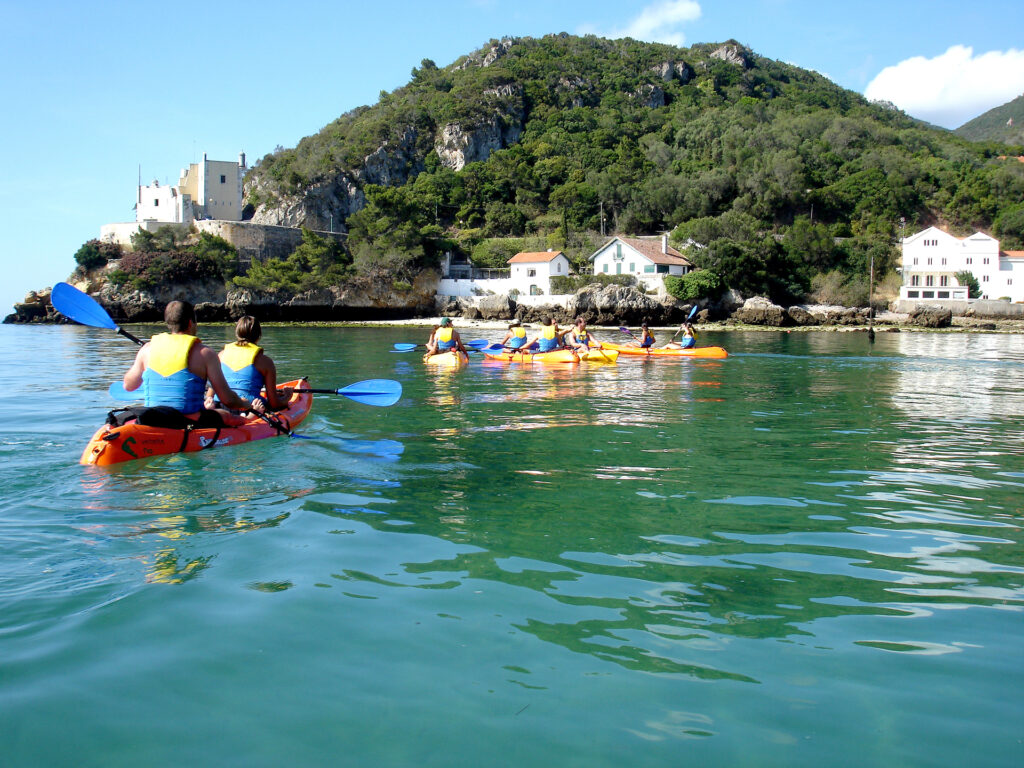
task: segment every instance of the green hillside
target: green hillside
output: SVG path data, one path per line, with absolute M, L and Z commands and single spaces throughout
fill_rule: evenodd
M 977 142 L 986 141 L 1020 145 L 1024 145 L 1024 94 L 1005 104 L 990 110 L 956 129 L 954 133 L 968 140 Z
M 602 214 L 608 232 L 645 235 L 669 230 L 677 247 L 691 240 L 707 248 L 690 248 L 691 259 L 743 293 L 767 293 L 779 299 L 802 296 L 811 286 L 827 284 L 866 294 L 867 260 L 874 255 L 877 267 L 891 263 L 902 217 L 907 232 L 936 221 L 964 234 L 979 228 L 1003 237 L 1007 247 L 1024 247 L 1024 166 L 996 158 L 1008 148 L 993 144 L 980 145 L 922 124 L 889 106 L 873 104 L 817 74 L 757 55 L 734 42 L 687 47 L 561 35 L 494 42 L 444 68 L 424 59 L 405 86 L 343 116 L 291 149 L 282 149 L 259 160 L 247 179 L 247 197 L 259 220 L 272 222 L 287 209 L 292 220 L 313 227 L 345 221 L 356 268 L 413 269 L 431 264 L 444 250 L 461 250 L 483 266 L 501 266 L 511 247 L 558 247 L 581 263 L 601 238 Z M 505 247 L 498 238 L 520 238 Z

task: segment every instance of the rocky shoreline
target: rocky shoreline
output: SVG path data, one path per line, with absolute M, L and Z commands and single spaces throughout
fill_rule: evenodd
M 153 323 L 162 320 L 162 306 L 174 298 L 189 298 L 195 302 L 200 322 L 232 322 L 244 314 L 254 314 L 269 323 L 322 323 L 356 325 L 401 325 L 430 326 L 441 316 L 457 317 L 459 326 L 470 328 L 504 328 L 513 318 L 527 324 L 539 324 L 548 316 L 565 326 L 580 316 L 596 328 L 647 323 L 652 327 L 675 327 L 688 316 L 695 303 L 660 301 L 631 287 L 589 285 L 558 305 L 524 305 L 503 294 L 437 301 L 424 289 L 399 298 L 384 292 L 322 291 L 287 297 L 226 290 L 222 285 L 175 285 L 153 293 L 137 291 L 118 293 L 108 285 L 94 286 L 84 283 L 77 286 L 90 293 L 120 323 Z M 878 332 L 930 330 L 1024 333 L 1024 320 L 967 315 L 954 317 L 950 309 L 922 305 L 910 313 L 879 311 L 871 318 L 867 309 L 827 305 L 779 306 L 760 296 L 744 299 L 731 291 L 716 302 L 697 302 L 696 320 L 706 329 L 736 330 L 749 329 L 800 331 L 808 330 L 867 331 L 872 324 Z M 52 307 L 48 290 L 32 292 L 5 318 L 4 323 L 37 324 L 69 322 Z

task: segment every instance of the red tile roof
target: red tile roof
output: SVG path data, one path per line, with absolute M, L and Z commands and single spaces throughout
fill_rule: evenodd
M 692 263 L 675 248 L 668 246 L 667 253 L 662 251 L 662 241 L 661 237 L 652 238 L 619 237 L 617 238 L 656 264 L 677 265 L 688 267 L 693 267 Z
M 527 263 L 550 262 L 559 256 L 564 254 L 560 251 L 546 251 L 544 252 L 521 252 L 509 259 L 507 263 Z
M 1024 250 L 1009 250 L 1005 251 L 1001 251 L 1001 255 L 1011 259 L 1024 259 Z

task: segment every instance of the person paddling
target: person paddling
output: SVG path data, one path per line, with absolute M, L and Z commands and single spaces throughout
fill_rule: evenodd
M 561 347 L 563 342 L 563 335 L 569 331 L 559 331 L 558 327 L 551 317 L 548 316 L 544 318 L 543 323 L 537 335 L 532 338 L 525 346 L 530 348 L 534 342 L 538 344 L 537 352 L 542 353 L 552 351 Z
M 601 343 L 589 333 L 586 327 L 586 322 L 584 318 L 578 317 L 573 328 L 569 332 L 570 339 L 567 337 L 566 345 L 578 349 L 601 348 Z
M 424 358 L 450 351 L 457 349 L 463 356 L 468 354 L 459 334 L 453 327 L 452 322 L 449 317 L 442 317 L 438 327 L 433 331 L 427 344 L 427 352 Z
M 164 317 L 168 332 L 156 335 L 140 348 L 133 364 L 123 377 L 124 388 L 130 392 L 143 386 L 144 404 L 148 407 L 170 407 L 180 412 L 198 427 L 235 426 L 245 422 L 245 418 L 221 409 L 211 410 L 204 406 L 205 387 L 207 380 L 225 408 L 241 411 L 252 409 L 262 412 L 262 406 L 257 407 L 239 397 L 226 382 L 216 353 L 196 338 L 197 326 L 194 306 L 186 301 L 172 301 L 165 308 Z
M 226 345 L 219 355 L 222 371 L 228 386 L 242 398 L 254 404 L 258 401 L 274 411 L 282 410 L 288 407 L 288 400 L 292 393 L 290 388 L 276 389 L 276 367 L 273 361 L 258 345 L 262 332 L 259 320 L 252 315 L 245 315 L 238 320 L 235 331 L 236 341 Z M 213 408 L 213 391 L 207 388 L 206 408 Z M 265 387 L 266 395 L 260 395 Z
M 522 325 L 520 320 L 516 319 L 509 324 L 508 331 L 500 343 L 504 347 L 512 351 L 519 350 L 526 346 L 527 336 L 525 328 Z
M 629 346 L 637 346 L 643 348 L 651 348 L 655 342 L 655 338 L 648 328 L 647 323 L 642 323 L 640 331 L 640 337 L 634 336 L 635 341 L 629 343 Z
M 691 323 L 686 321 L 680 329 L 683 335 L 679 341 L 671 341 L 664 346 L 664 349 L 689 349 L 695 347 L 697 335 Z

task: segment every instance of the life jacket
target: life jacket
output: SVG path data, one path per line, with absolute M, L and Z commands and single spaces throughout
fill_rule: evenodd
M 651 347 L 655 340 L 653 336 L 649 331 L 645 331 L 642 337 L 640 346 L 646 348 Z
M 560 346 L 558 336 L 556 332 L 556 326 L 553 324 L 546 326 L 542 326 L 540 337 L 538 341 L 538 351 L 542 353 L 552 351 Z
M 449 326 L 445 327 L 439 327 L 435 334 L 435 339 L 438 350 L 445 351 L 453 349 L 456 345 L 453 339 L 453 328 Z
M 255 358 L 260 354 L 262 348 L 250 343 L 235 342 L 226 345 L 219 355 L 224 376 L 230 388 L 246 401 L 258 397 L 264 385 L 264 378 L 254 365 Z
M 149 407 L 168 406 L 176 409 L 184 414 L 190 414 L 203 410 L 206 381 L 188 370 L 188 358 L 193 345 L 199 341 L 197 337 L 184 334 L 161 333 L 154 336 L 150 341 L 148 361 L 143 376 L 144 404 Z
M 576 329 L 574 333 L 578 342 L 589 348 L 590 344 L 589 343 L 589 332 L 585 330 Z
M 521 347 L 526 343 L 527 337 L 525 329 L 520 326 L 510 330 L 512 336 L 505 345 L 510 348 L 517 349 Z

